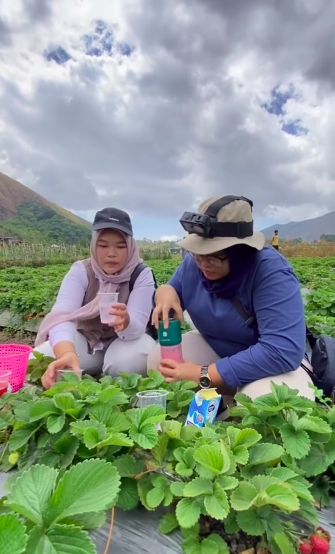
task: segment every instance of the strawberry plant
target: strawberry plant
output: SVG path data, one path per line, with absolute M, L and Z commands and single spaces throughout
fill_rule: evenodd
M 116 452 L 138 446 L 144 449 L 151 449 L 158 441 L 157 424 L 163 421 L 165 415 L 159 407 L 153 406 L 139 410 L 130 408 L 129 397 L 108 377 L 103 378 L 100 383 L 88 378 L 81 381 L 71 373 L 66 380 L 58 383 L 51 389 L 43 393 L 35 388 L 26 388 L 17 395 L 7 395 L 1 399 L 0 410 L 3 430 L 10 434 L 6 444 L 2 446 L 1 465 L 3 470 L 8 470 L 10 466 L 10 454 L 17 453 L 17 463 L 20 469 L 36 463 L 59 466 L 65 468 L 76 461 L 93 457 L 111 459 Z
M 0 517 L 0 552 L 14 554 L 44 554 L 48 552 L 56 554 L 96 554 L 96 548 L 87 531 L 102 526 L 105 520 L 104 512 L 115 504 L 120 486 L 120 480 L 116 468 L 110 463 L 103 460 L 88 460 L 74 466 L 63 474 L 54 468 L 42 465 L 36 465 L 20 474 L 11 485 L 8 496 L 4 503 L 4 512 Z
M 285 554 L 296 552 L 295 545 L 299 535 L 299 526 L 303 520 L 310 530 L 315 526 L 317 519 L 309 484 L 302 476 L 283 466 L 285 452 L 282 446 L 264 441 L 256 430 L 249 428 L 242 429 L 230 424 L 219 424 L 212 428 L 198 429 L 191 427 L 170 427 L 168 422 L 163 422 L 162 448 L 167 465 L 160 466 L 163 471 L 159 477 L 154 473 L 147 474 L 138 483 L 139 496 L 143 505 L 150 511 L 160 506 L 172 506 L 173 510 L 163 517 L 160 528 L 162 532 L 171 532 L 178 527 L 183 530 L 185 554 L 202 553 L 210 544 L 215 552 L 229 553 L 229 534 L 242 532 L 258 541 L 265 540 L 272 552 Z M 159 464 L 157 454 L 153 452 L 154 460 Z M 295 521 L 288 516 L 296 515 Z M 206 521 L 207 531 L 203 530 Z M 217 532 L 211 533 L 213 527 Z
M 266 545 L 271 554 L 288 554 L 297 552 L 303 540 L 307 541 L 318 523 L 311 483 L 331 467 L 335 459 L 334 429 L 335 421 L 335 408 L 326 401 L 321 405 L 301 398 L 285 386 L 273 386 L 273 393 L 252 402 L 246 395 L 237 395 L 239 404 L 233 411 L 235 422 L 223 422 L 201 429 L 184 425 L 187 408 L 186 399 L 193 394 L 194 383 L 175 384 L 170 391 L 166 415 L 158 405 L 140 409 L 134 407 L 136 391 L 164 387 L 159 374 L 151 371 L 148 376 L 122 375 L 117 378 L 105 377 L 98 382 L 90 378 L 79 380 L 73 373 L 44 393 L 37 386 L 29 386 L 15 395 L 6 395 L 0 399 L 1 466 L 4 471 L 16 466 L 21 471 L 32 470 L 36 467 L 69 472 L 79 464 L 98 461 L 112 464 L 120 480 L 115 506 L 130 511 L 140 504 L 150 511 L 160 508 L 166 511 L 159 528 L 166 533 L 179 529 L 184 536 L 184 554 L 202 554 L 209 549 L 220 554 L 230 552 L 230 537 L 243 536 L 250 548 L 259 543 Z M 23 537 L 28 533 L 21 527 L 16 536 Z M 30 524 L 23 520 L 23 525 L 30 529 Z M 177 413 L 180 420 L 170 418 Z M 12 503 L 11 510 L 17 511 Z
M 321 482 L 320 477 L 335 463 L 335 407 L 328 401 L 317 403 L 296 395 L 295 391 L 284 385 L 272 385 L 272 394 L 253 400 L 242 394 L 237 395 L 236 399 L 239 405 L 231 410 L 232 417 L 240 418 L 243 426 L 251 426 L 263 435 L 264 439 L 282 446 L 285 450 L 284 462 L 286 466 L 310 479 L 314 484 L 313 493 L 317 498 L 322 495 L 323 499 L 328 496 L 330 483 Z M 321 401 L 322 396 L 318 393 Z

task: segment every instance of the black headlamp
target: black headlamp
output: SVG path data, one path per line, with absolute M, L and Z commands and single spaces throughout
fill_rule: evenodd
M 242 196 L 226 196 L 219 199 L 209 206 L 204 214 L 195 213 L 193 212 L 184 212 L 180 220 L 179 220 L 182 226 L 187 232 L 196 234 L 204 238 L 225 237 L 231 237 L 244 238 L 253 235 L 253 222 L 247 222 L 243 221 L 237 222 L 217 222 L 217 214 L 222 207 L 236 200 L 243 200 L 248 202 L 252 208 L 253 204 L 252 201 Z
M 206 237 L 210 237 L 212 232 L 212 225 L 213 223 L 210 217 L 204 214 L 200 214 L 191 212 L 184 212 L 184 213 L 179 221 L 185 230 L 190 233 L 194 233 Z

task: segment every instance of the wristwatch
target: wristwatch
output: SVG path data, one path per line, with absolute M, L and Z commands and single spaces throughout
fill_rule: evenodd
M 200 375 L 200 379 L 199 383 L 201 388 L 204 389 L 206 389 L 211 388 L 212 384 L 212 382 L 208 372 L 208 366 L 202 366 L 201 369 Z

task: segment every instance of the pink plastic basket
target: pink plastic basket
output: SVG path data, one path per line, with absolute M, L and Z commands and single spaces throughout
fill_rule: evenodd
M 24 386 L 30 353 L 32 352 L 32 347 L 27 345 L 15 344 L 0 344 L 0 370 L 10 370 L 12 374 L 10 381 L 12 392 L 17 392 Z

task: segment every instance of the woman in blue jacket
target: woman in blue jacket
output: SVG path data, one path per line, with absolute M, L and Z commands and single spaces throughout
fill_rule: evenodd
M 300 395 L 313 399 L 312 381 L 300 364 L 304 360 L 306 342 L 304 312 L 299 283 L 291 267 L 283 256 L 273 249 L 264 246 L 264 235 L 253 230 L 252 202 L 245 197 L 226 196 L 208 200 L 199 207 L 199 213 L 185 212 L 180 221 L 188 235 L 181 243 L 182 248 L 189 252 L 169 283 L 158 288 L 156 295 L 156 305 L 153 315 L 153 322 L 157 327 L 159 318 L 168 326 L 170 310 L 174 310 L 177 318 L 183 321 L 183 312 L 187 310 L 196 330 L 183 334 L 183 348 L 184 364 L 169 360 L 159 360 L 159 351 L 156 347 L 149 356 L 148 368 L 159 368 L 167 382 L 192 379 L 204 387 L 218 387 L 229 392 L 242 391 L 253 398 L 271 392 L 271 382 L 284 383 L 297 390 Z

